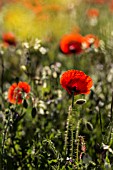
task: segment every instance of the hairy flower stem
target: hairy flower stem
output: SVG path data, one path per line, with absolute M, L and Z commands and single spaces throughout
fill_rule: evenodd
M 76 161 L 78 164 L 79 158 L 79 131 L 81 120 L 82 119 L 78 120 L 76 131 L 76 145 L 77 143 L 76 150 Z
M 71 153 L 70 157 L 73 158 L 73 154 L 74 146 L 74 140 L 73 129 L 74 131 L 73 127 L 73 123 L 71 123 Z
M 71 105 L 70 107 L 69 105 L 68 115 L 66 125 L 65 137 L 65 141 L 64 150 L 67 156 L 67 151 L 68 137 L 69 129 L 70 119 L 70 115 L 72 111 Z
M 74 90 L 72 93 L 72 105 L 70 106 L 69 107 L 67 120 L 66 125 L 65 137 L 65 141 L 64 150 L 67 156 L 68 152 L 68 146 L 67 148 L 68 142 L 68 136 L 69 132 L 70 120 L 71 122 L 71 157 L 73 157 L 73 143 L 74 139 L 73 134 L 73 124 L 71 118 L 71 113 L 74 106 Z
M 70 124 L 71 128 L 70 126 L 71 134 L 71 150 L 70 148 L 71 152 L 71 156 L 70 154 L 71 158 L 73 158 L 73 143 L 74 139 L 73 132 L 73 124 L 72 115 L 70 115 L 71 112 L 69 111 L 68 113 L 69 115 L 68 116 L 67 127 L 68 125 L 67 130 L 67 139 L 68 141 L 68 137 L 69 125 Z M 72 91 L 72 107 L 71 111 L 73 110 L 74 104 L 74 91 Z M 71 125 L 70 122 L 70 120 L 71 121 Z M 66 147 L 67 147 L 67 146 L 66 145 Z
M 6 121 L 5 126 L 2 139 L 2 154 L 1 158 L 2 162 L 2 170 L 6 170 L 4 168 L 4 161 L 5 153 L 4 149 L 6 138 L 7 132 L 9 127 L 10 119 L 10 114 L 8 117 L 7 123 Z

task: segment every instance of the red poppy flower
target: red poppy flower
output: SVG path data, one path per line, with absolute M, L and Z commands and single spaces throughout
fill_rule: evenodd
M 111 2 L 109 6 L 111 14 L 112 12 L 113 14 L 113 0 L 111 0 Z
M 69 70 L 65 72 L 64 72 L 61 77 L 60 79 L 60 83 L 65 90 L 70 94 L 72 94 L 74 91 L 74 95 L 83 94 L 89 94 L 90 92 L 90 88 L 91 88 L 93 84 L 92 79 L 83 72 L 78 70 Z
M 83 51 L 82 48 L 82 43 L 83 37 L 79 34 L 67 34 L 69 35 L 64 35 L 61 40 L 60 43 L 60 49 L 62 53 L 67 54 L 72 54 L 73 53 L 78 54 L 82 52 Z
M 90 17 L 98 17 L 99 15 L 99 10 L 95 8 L 92 8 L 87 11 L 87 16 Z
M 96 38 L 96 36 L 92 34 L 89 34 L 85 36 L 83 42 L 83 44 L 81 45 L 85 46 L 86 49 L 91 47 L 98 48 L 99 46 L 99 40 L 97 36 Z
M 15 103 L 21 104 L 23 99 L 23 95 L 27 95 L 24 97 L 27 98 L 30 96 L 28 95 L 30 91 L 30 86 L 25 82 L 20 82 L 17 84 L 18 83 L 13 83 L 10 87 L 8 91 L 8 99 L 10 103 L 17 104 Z
M 15 46 L 16 44 L 16 39 L 14 35 L 14 33 L 13 35 L 10 31 L 9 33 L 5 33 L 2 35 L 2 39 L 4 43 L 6 46 L 10 45 Z

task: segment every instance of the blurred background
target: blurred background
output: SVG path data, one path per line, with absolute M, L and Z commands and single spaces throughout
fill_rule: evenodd
M 5 32 L 13 32 L 19 40 L 25 40 L 34 39 L 37 37 L 45 40 L 49 40 L 53 37 L 57 39 L 63 35 L 63 34 L 71 32 L 81 32 L 83 35 L 88 33 L 92 33 L 97 34 L 102 37 L 104 33 L 107 37 L 110 32 L 109 31 L 113 25 L 111 21 L 112 21 L 113 16 L 113 1 L 111 0 L 64 0 L 60 1 L 60 0 L 55 1 L 51 0 L 1 0 L 0 3 L 0 34 L 4 33 Z M 92 8 L 95 10 L 87 12 L 87 11 Z
M 62 0 L 62 1 L 58 0 L 55 2 L 52 0 L 47 0 L 49 1 L 43 0 L 1 0 L 0 3 L 0 23 L 1 33 L 9 31 L 15 33 L 16 35 L 20 40 L 27 39 L 27 40 L 32 38 L 33 39 L 37 37 L 45 39 L 51 36 L 60 36 L 64 33 L 68 32 L 72 29 L 78 29 L 76 22 L 76 14 L 75 7 L 79 5 L 80 1 L 79 2 L 71 0 L 71 1 L 66 0 Z

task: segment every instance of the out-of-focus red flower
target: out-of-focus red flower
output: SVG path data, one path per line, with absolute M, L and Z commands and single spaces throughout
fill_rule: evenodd
M 40 1 L 35 0 L 32 4 L 32 1 L 24 1 L 23 4 L 24 6 L 33 11 L 37 14 L 41 13 L 43 10 L 43 6 L 38 2 Z
M 20 82 L 17 84 L 18 83 L 13 83 L 10 87 L 8 91 L 8 100 L 10 103 L 17 104 L 21 104 L 23 99 L 24 99 L 23 96 L 27 99 L 29 96 L 30 88 L 29 84 L 28 84 L 25 82 Z
M 96 48 L 100 47 L 99 46 L 99 41 L 98 37 L 92 34 L 89 34 L 85 36 L 84 35 L 83 46 L 85 46 L 86 49 L 91 47 Z
M 109 0 L 93 0 L 96 2 L 94 3 L 102 4 L 109 3 L 111 1 Z
M 60 79 L 60 83 L 65 90 L 70 94 L 74 93 L 74 95 L 83 94 L 89 94 L 90 92 L 90 88 L 92 87 L 93 83 L 92 79 L 83 72 L 78 70 L 69 70 L 65 72 L 64 72 L 61 77 Z
M 87 16 L 90 17 L 98 17 L 99 15 L 99 10 L 95 8 L 92 8 L 87 11 Z
M 10 32 L 6 33 L 5 32 L 2 36 L 2 39 L 5 45 L 8 46 L 10 45 L 15 46 L 17 42 L 16 43 L 16 38 L 14 34 Z
M 113 0 L 111 0 L 111 2 L 109 6 L 110 12 L 113 13 Z
M 66 35 L 63 36 L 60 42 L 60 49 L 62 53 L 67 54 L 72 54 L 73 53 L 78 54 L 82 52 L 83 51 L 82 47 L 82 43 L 83 39 L 82 35 L 78 34 L 71 34 L 73 33 Z

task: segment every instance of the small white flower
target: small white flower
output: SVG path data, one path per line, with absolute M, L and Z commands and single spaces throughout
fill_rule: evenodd
M 47 53 L 47 49 L 43 47 L 40 47 L 39 50 L 43 55 Z
M 28 42 L 24 42 L 23 41 L 22 46 L 28 49 L 29 47 L 29 43 Z
M 36 43 L 34 46 L 34 49 L 37 50 L 39 49 L 41 45 Z

